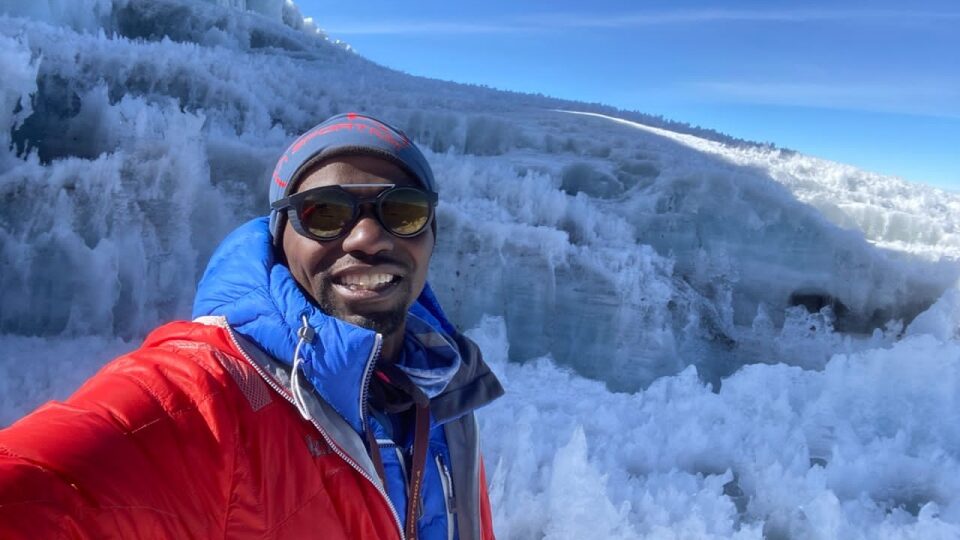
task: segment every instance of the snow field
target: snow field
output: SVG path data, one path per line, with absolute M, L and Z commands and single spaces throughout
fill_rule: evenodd
M 783 365 L 749 365 L 724 380 L 718 392 L 701 382 L 692 366 L 675 376 L 661 378 L 639 393 L 611 393 L 600 383 L 580 378 L 545 358 L 522 364 L 508 362 L 503 320 L 488 317 L 469 334 L 478 341 L 506 385 L 509 395 L 479 416 L 499 538 L 955 538 L 960 532 L 960 407 L 960 344 L 924 335 L 907 338 L 889 348 L 833 357 L 821 372 Z

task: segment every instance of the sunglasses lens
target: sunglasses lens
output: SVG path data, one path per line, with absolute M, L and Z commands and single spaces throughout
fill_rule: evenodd
M 332 238 L 338 236 L 352 219 L 354 210 L 353 199 L 347 192 L 337 189 L 321 190 L 303 202 L 301 208 L 299 217 L 302 225 L 308 232 L 321 238 Z
M 428 224 L 431 214 L 431 205 L 427 194 L 421 190 L 409 188 L 398 188 L 389 192 L 381 202 L 380 208 L 381 218 L 384 226 L 388 228 L 392 233 L 402 236 L 410 236 L 419 233 Z

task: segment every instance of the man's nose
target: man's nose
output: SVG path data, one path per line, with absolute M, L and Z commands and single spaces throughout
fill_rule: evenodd
M 344 238 L 341 246 L 345 252 L 357 251 L 372 255 L 393 248 L 393 236 L 384 229 L 373 214 L 372 209 L 368 208 L 363 209 L 359 218 Z

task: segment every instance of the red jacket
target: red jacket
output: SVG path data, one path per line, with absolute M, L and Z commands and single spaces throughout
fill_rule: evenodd
M 349 445 L 321 424 L 304 420 L 290 401 L 289 392 L 249 356 L 226 327 L 180 322 L 163 326 L 149 336 L 141 348 L 110 363 L 64 403 L 51 402 L 0 433 L 0 538 L 252 538 L 395 539 L 402 535 L 374 473 L 371 477 Z M 493 539 L 490 509 L 481 462 L 472 501 L 457 511 L 477 514 L 481 538 Z M 461 539 L 474 536 L 468 531 L 460 530 Z

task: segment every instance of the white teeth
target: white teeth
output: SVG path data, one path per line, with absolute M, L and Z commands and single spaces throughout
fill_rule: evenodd
M 353 274 L 341 277 L 339 281 L 344 285 L 350 287 L 368 289 L 376 288 L 391 282 L 395 279 L 392 274 L 379 273 L 377 274 Z

